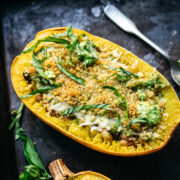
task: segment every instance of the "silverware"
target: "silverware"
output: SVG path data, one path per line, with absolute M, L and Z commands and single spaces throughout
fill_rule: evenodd
M 169 63 L 171 67 L 171 74 L 174 81 L 180 86 L 180 67 L 178 63 L 174 60 L 161 48 L 154 43 L 140 32 L 137 28 L 133 21 L 132 21 L 120 11 L 114 6 L 112 5 L 108 5 L 104 8 L 104 12 L 109 19 L 110 19 L 123 30 L 129 33 L 131 33 L 137 36 L 152 47 L 168 60 Z

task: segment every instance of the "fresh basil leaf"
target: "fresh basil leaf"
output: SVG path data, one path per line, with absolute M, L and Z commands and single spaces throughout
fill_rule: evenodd
M 31 139 L 26 135 L 22 135 L 22 139 L 24 142 L 24 151 L 26 158 L 28 161 L 28 163 L 34 165 L 38 167 L 42 170 L 45 170 L 45 168 L 40 159 L 36 150 L 35 149 L 34 145 Z
M 83 59 L 83 63 L 85 66 L 89 66 L 93 64 L 97 61 L 97 59 L 93 57 L 87 57 L 85 54 L 83 57 L 84 61 Z M 82 57 L 82 56 L 81 55 L 81 57 Z
M 17 138 L 15 139 L 21 138 L 24 142 L 24 146 L 23 144 L 24 149 L 24 153 L 28 162 L 31 165 L 25 166 L 25 172 L 20 174 L 19 179 L 22 180 L 43 180 L 50 179 L 51 177 L 51 176 L 46 170 L 39 157 L 37 152 L 36 151 L 33 143 L 31 139 L 26 135 L 24 130 L 20 127 L 20 119 L 22 115 L 23 107 L 24 107 L 23 103 L 21 103 L 19 108 L 18 111 L 13 110 L 11 114 L 11 115 L 13 122 L 10 126 L 9 129 L 12 129 L 15 123 L 16 129 L 16 134 Z
M 38 73 L 40 77 L 41 82 L 44 84 L 50 84 L 54 86 L 58 86 L 58 84 L 58 83 L 55 82 L 51 79 L 54 79 L 56 77 L 54 73 L 55 72 L 49 71 L 44 71 L 41 64 L 42 62 L 37 59 L 34 54 L 33 52 L 32 58 L 34 67 L 36 68 L 36 70 Z M 59 86 L 61 86 L 61 84 L 59 84 Z M 34 80 L 36 79 L 35 77 Z
M 101 118 L 104 117 L 107 111 L 108 110 L 104 110 L 102 114 L 100 116 Z
M 118 120 L 115 125 L 116 128 L 118 128 L 120 124 L 121 118 L 119 113 L 118 115 Z
M 116 70 L 117 72 L 118 68 L 113 68 L 102 64 L 102 68 L 103 67 L 110 70 L 114 70 L 115 71 Z
M 138 78 L 138 75 L 135 74 L 128 71 L 121 67 L 118 69 L 120 70 L 124 73 L 134 77 L 134 78 Z
M 112 134 L 117 134 L 118 132 L 118 127 L 120 126 L 121 118 L 119 113 L 118 115 L 118 119 L 115 125 L 110 131 Z
M 64 33 L 56 35 L 52 35 L 51 37 L 59 38 L 68 36 L 68 32 L 69 32 L 71 28 L 70 24 L 68 28 Z
M 41 59 L 37 59 L 43 63 L 48 57 L 47 54 L 47 48 L 44 48 L 43 53 L 44 57 Z
M 61 71 L 67 76 L 72 79 L 81 84 L 84 85 L 84 80 L 82 78 L 78 77 L 70 72 L 60 65 L 56 57 L 54 55 L 54 58 L 56 62 L 57 66 L 59 69 Z
M 105 89 L 108 89 L 113 90 L 118 98 L 118 104 L 122 107 L 126 109 L 125 113 L 125 117 L 127 120 L 128 116 L 127 109 L 128 111 L 127 103 L 124 97 L 119 93 L 117 89 L 111 86 L 104 86 L 101 88 Z
M 62 84 L 57 84 L 59 85 L 53 85 L 44 87 L 40 89 L 38 89 L 26 95 L 21 96 L 20 98 L 23 99 L 30 97 L 38 93 L 46 91 L 51 90 L 58 87 L 62 86 Z
M 88 39 L 85 41 L 81 42 L 77 41 L 75 46 L 74 51 L 77 55 L 79 60 L 82 61 L 85 66 L 89 66 L 95 63 L 95 62 L 98 58 L 98 53 L 96 49 L 96 46 Z M 83 34 L 79 36 L 78 39 L 82 36 L 84 36 L 88 37 L 84 34 Z
M 129 124 L 129 126 L 131 126 L 136 123 L 146 124 L 150 123 L 149 122 L 147 118 L 136 118 L 132 120 L 131 120 Z
M 14 110 L 11 112 L 11 116 L 12 122 L 9 127 L 9 131 L 10 130 L 14 127 L 15 124 L 15 140 L 18 140 L 20 138 L 20 134 L 25 132 L 20 126 L 20 121 L 22 114 L 24 106 L 24 105 L 22 102 L 19 107 L 18 111 Z
M 66 45 L 70 44 L 71 43 L 67 40 L 54 37 L 46 37 L 46 38 L 38 40 L 38 41 L 29 48 L 27 50 L 23 51 L 23 54 L 25 54 L 34 50 L 35 50 L 38 45 L 42 42 L 52 42 L 61 44 Z
M 70 24 L 67 30 L 67 34 L 72 41 L 74 41 L 76 38 L 77 37 L 73 34 L 71 25 Z
M 70 39 L 74 41 L 76 37 L 75 36 L 72 31 L 72 28 L 70 24 L 68 27 L 68 28 L 64 33 L 56 35 L 52 35 L 51 37 L 60 38 L 69 36 Z
M 78 37 L 74 39 L 73 37 L 74 41 L 74 42 L 67 47 L 70 51 L 70 55 L 69 64 L 72 65 L 72 55 L 74 51 L 79 39 L 82 35 L 79 35 Z
M 19 127 L 15 129 L 15 140 L 18 140 L 21 136 L 21 134 L 25 133 L 25 130 L 23 128 Z
M 33 165 L 27 165 L 29 166 L 25 166 L 25 172 L 28 173 L 29 176 L 33 178 L 39 178 L 40 176 L 40 170 L 37 166 Z
M 40 61 L 37 59 L 36 58 L 33 54 L 32 56 L 33 64 L 36 69 L 38 73 L 42 78 L 46 79 L 46 77 L 43 69 Z
M 109 106 L 109 104 L 97 104 L 93 105 L 83 105 L 67 109 L 68 110 L 63 111 L 62 115 L 63 114 L 64 115 L 71 114 L 77 112 L 81 110 L 85 110 L 96 109 L 94 108 L 98 109 L 96 108 L 103 109 L 107 109 Z
M 37 52 L 33 52 L 33 55 L 36 57 L 38 54 L 43 52 L 44 57 L 41 59 L 35 58 L 42 63 L 48 58 L 47 55 L 47 48 L 41 47 Z
M 30 165 L 33 165 L 37 167 L 44 172 L 43 174 L 43 178 L 48 179 L 51 177 L 48 173 L 39 157 L 39 156 L 31 139 L 25 134 L 21 134 L 21 138 L 24 142 L 23 149 L 24 147 L 24 153 L 27 160 Z
M 128 71 L 121 67 L 119 68 L 113 68 L 103 65 L 102 65 L 104 68 L 116 71 L 119 71 L 113 75 L 117 75 L 117 80 L 123 83 L 124 83 L 130 80 L 132 75 L 134 78 L 138 78 L 138 75 L 135 74 Z
M 38 51 L 34 52 L 34 56 L 40 55 L 38 54 L 41 53 L 45 48 L 43 47 L 41 47 Z M 48 48 L 46 48 L 46 49 L 47 49 Z

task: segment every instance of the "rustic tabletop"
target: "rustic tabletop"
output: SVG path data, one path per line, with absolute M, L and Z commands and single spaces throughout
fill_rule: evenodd
M 21 141 L 14 142 L 12 136 L 7 130 L 8 123 L 10 122 L 8 109 L 18 108 L 20 101 L 13 90 L 10 78 L 10 70 L 11 64 L 15 56 L 21 53 L 26 44 L 33 39 L 37 32 L 46 28 L 68 26 L 70 23 L 75 28 L 86 30 L 92 34 L 105 38 L 120 45 L 129 50 L 136 55 L 158 69 L 172 84 L 180 98 L 180 88 L 176 86 L 171 77 L 169 66 L 165 59 L 146 44 L 134 36 L 126 33 L 121 30 L 104 15 L 103 10 L 106 4 L 110 3 L 115 5 L 124 13 L 134 21 L 142 32 L 176 59 L 180 58 L 180 1 L 150 0 L 134 0 L 130 1 L 120 0 L 109 1 L 105 0 L 90 0 L 84 1 L 80 0 L 72 1 L 68 0 L 62 1 L 52 1 L 48 0 L 40 1 L 21 1 L 10 3 L 6 2 L 1 8 L 1 43 L 1 60 L 0 67 L 1 71 L 0 80 L 0 97 L 1 103 L 0 107 L 1 115 L 1 141 L 4 152 L 3 158 L 6 162 L 4 164 L 4 168 L 8 169 L 7 179 L 14 179 L 23 169 L 26 164 Z M 47 167 L 49 163 L 57 158 L 62 158 L 67 165 L 72 171 L 76 172 L 84 170 L 91 170 L 99 172 L 106 175 L 114 180 L 127 179 L 151 179 L 175 180 L 179 179 L 180 163 L 180 128 L 177 128 L 171 140 L 164 149 L 156 153 L 150 155 L 138 157 L 118 157 L 102 154 L 85 147 L 57 132 L 42 122 L 37 118 L 26 108 L 24 112 L 22 125 L 34 142 L 36 142 L 36 147 L 40 157 Z

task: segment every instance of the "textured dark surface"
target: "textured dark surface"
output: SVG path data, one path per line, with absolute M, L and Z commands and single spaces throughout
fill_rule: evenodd
M 0 107 L 1 115 L 1 143 L 5 151 L 1 154 L 3 160 L 7 160 L 3 167 L 9 172 L 5 179 L 15 179 L 14 175 L 22 171 L 26 162 L 23 154 L 22 145 L 20 141 L 13 143 L 11 134 L 7 130 L 9 120 L 8 109 L 18 108 L 20 102 L 13 89 L 10 78 L 10 70 L 11 64 L 15 56 L 21 53 L 26 44 L 33 39 L 36 33 L 45 28 L 67 26 L 71 23 L 74 28 L 84 29 L 95 35 L 103 37 L 112 41 L 126 48 L 156 68 L 171 82 L 177 93 L 180 97 L 180 90 L 172 81 L 168 64 L 165 59 L 137 38 L 120 30 L 117 26 L 107 19 L 103 13 L 104 6 L 111 2 L 105 0 L 97 1 L 93 0 L 81 1 L 51 1 L 43 0 L 45 1 L 30 1 L 7 3 L 1 7 L 1 18 L 2 22 L 1 31 L 1 40 L 0 89 L 0 97 L 1 103 Z M 171 179 L 176 180 L 180 179 L 179 175 L 180 169 L 180 128 L 177 128 L 171 140 L 165 148 L 159 152 L 147 156 L 126 158 L 124 157 L 116 157 L 103 154 L 92 150 L 85 147 L 57 132 L 43 123 L 38 119 L 26 108 L 23 117 L 23 127 L 34 141 L 41 158 L 47 167 L 50 162 L 57 158 L 62 158 L 70 169 L 75 172 L 86 170 L 93 170 L 104 174 L 110 177 L 114 180 L 126 179 L 169 180 Z M 136 0 L 132 1 L 117 0 L 110 3 L 114 4 L 136 23 L 138 27 L 142 32 L 168 52 L 176 59 L 180 56 L 180 1 L 166 1 L 162 0 L 140 1 Z

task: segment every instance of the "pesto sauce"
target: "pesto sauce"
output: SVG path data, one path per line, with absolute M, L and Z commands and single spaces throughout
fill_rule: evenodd
M 150 125 L 156 125 L 158 122 L 159 124 L 159 122 L 161 118 L 161 108 L 157 105 L 150 105 L 146 102 L 143 102 L 139 103 L 139 104 L 137 108 L 141 118 L 147 118 L 149 122 Z

